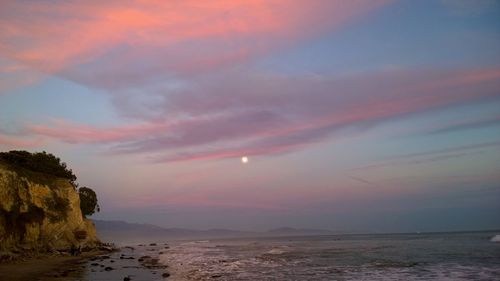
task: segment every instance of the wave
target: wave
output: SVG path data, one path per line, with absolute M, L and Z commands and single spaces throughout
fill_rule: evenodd
M 288 248 L 289 247 L 284 246 L 282 247 L 275 247 L 265 253 L 268 254 L 275 255 L 279 255 L 287 252 Z

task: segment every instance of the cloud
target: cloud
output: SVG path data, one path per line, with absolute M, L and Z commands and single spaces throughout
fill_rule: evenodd
M 465 130 L 481 128 L 493 126 L 500 126 L 500 116 L 494 116 L 490 117 L 463 121 L 465 120 L 460 120 L 437 128 L 431 129 L 426 132 L 429 134 L 436 134 L 447 133 Z
M 28 67 L 19 64 L 19 63 L 0 57 L 0 94 L 17 88 L 24 85 L 27 85 L 39 80 L 42 75 L 36 71 Z
M 491 141 L 493 142 L 488 142 L 466 145 L 455 147 L 431 151 L 400 155 L 393 157 L 388 160 L 381 162 L 360 167 L 353 169 L 355 170 L 379 168 L 404 165 L 410 165 L 425 164 L 431 162 L 441 161 L 460 157 L 484 151 L 484 149 L 489 149 L 491 148 L 496 149 L 500 147 L 500 141 Z
M 0 148 L 5 149 L 13 149 L 26 148 L 30 148 L 37 147 L 43 144 L 43 141 L 39 138 L 31 139 L 27 139 L 18 137 L 14 137 L 0 133 Z
M 124 127 L 110 128 L 98 128 L 86 125 L 76 124 L 68 122 L 64 120 L 55 120 L 53 123 L 54 127 L 50 127 L 42 125 L 28 125 L 26 129 L 33 134 L 40 135 L 60 140 L 64 142 L 75 144 L 80 143 L 109 143 L 118 142 L 126 140 L 132 141 L 136 138 L 140 138 L 159 130 L 167 128 L 168 124 L 158 124 L 152 123 L 136 125 L 129 125 Z
M 359 0 L 345 1 L 320 0 L 314 1 L 256 0 L 231 1 L 219 0 L 202 2 L 193 0 L 179 1 L 3 1 L 0 13 L 0 60 L 8 60 L 11 65 L 0 65 L 2 73 L 8 68 L 29 69 L 41 74 L 62 76 L 82 84 L 109 89 L 124 88 L 146 84 L 173 76 L 182 76 L 213 71 L 218 68 L 237 63 L 303 39 L 340 28 L 347 23 L 388 2 L 384 0 L 366 1 Z
M 351 176 L 347 176 L 350 178 L 358 182 L 369 185 L 377 186 L 377 184 L 373 182 L 366 180 L 360 177 Z
M 131 153 L 154 154 L 149 158 L 156 162 L 198 159 L 218 159 L 242 155 L 269 155 L 292 152 L 326 140 L 337 130 L 354 126 L 370 126 L 410 114 L 499 95 L 500 69 L 396 69 L 351 75 L 309 75 L 296 77 L 264 72 L 252 68 L 248 62 L 255 58 L 306 39 L 336 30 L 391 1 L 333 1 L 329 0 L 307 1 L 264 0 L 232 1 L 129 1 L 62 1 L 40 2 L 4 1 L 0 13 L 0 72 L 18 76 L 29 71 L 42 75 L 54 75 L 72 80 L 88 87 L 105 89 L 109 93 L 118 113 L 135 121 L 130 124 L 113 127 L 98 127 L 61 120 L 48 124 L 31 124 L 26 128 L 32 135 L 74 144 L 107 144 L 115 154 Z M 32 81 L 7 78 L 15 84 Z
M 365 127 L 425 111 L 487 98 L 499 96 L 500 80 L 500 70 L 494 69 L 468 70 L 404 70 L 400 69 L 340 77 L 330 76 L 313 76 L 291 77 L 246 71 L 227 72 L 175 90 L 166 89 L 155 104 L 144 109 L 136 107 L 139 112 L 146 111 L 153 112 L 154 117 L 142 116 L 143 123 L 113 128 L 101 128 L 65 123 L 51 125 L 34 125 L 29 128 L 32 133 L 72 143 L 110 143 L 112 153 L 156 153 L 152 158 L 154 162 L 202 159 L 218 159 L 246 155 L 268 155 L 285 153 L 302 149 L 308 146 L 324 141 L 336 131 L 348 127 L 356 126 Z

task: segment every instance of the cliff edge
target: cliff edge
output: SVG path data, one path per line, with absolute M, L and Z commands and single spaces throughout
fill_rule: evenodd
M 94 225 L 91 221 L 83 217 L 80 207 L 80 199 L 77 192 L 67 179 L 60 178 L 47 174 L 26 170 L 0 161 L 0 251 L 23 251 L 50 252 L 56 250 L 68 250 L 74 248 L 94 248 L 100 244 Z

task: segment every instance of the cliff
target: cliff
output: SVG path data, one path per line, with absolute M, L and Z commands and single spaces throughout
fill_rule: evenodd
M 67 180 L 42 173 L 34 172 L 5 163 L 0 160 L 0 251 L 27 251 L 46 252 L 56 250 L 67 250 L 73 247 L 93 248 L 100 244 L 94 225 L 91 221 L 83 218 L 80 208 L 80 201 L 78 193 Z

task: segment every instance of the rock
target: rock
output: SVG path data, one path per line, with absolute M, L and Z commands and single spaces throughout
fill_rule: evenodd
M 127 276 L 128 277 L 124 277 L 123 280 L 124 281 L 131 281 L 131 278 Z
M 99 250 L 110 252 L 112 252 L 116 250 L 114 247 L 106 245 L 107 246 L 101 246 L 100 245 Z
M 104 269 L 105 271 L 109 271 L 114 270 L 114 268 L 110 267 L 105 267 Z
M 170 276 L 170 273 L 166 272 L 161 275 L 163 276 L 161 277 L 166 278 Z
M 100 264 L 96 263 L 91 263 L 91 266 L 98 266 Z
M 30 251 L 38 253 L 53 249 L 67 251 L 73 248 L 97 248 L 101 243 L 97 237 L 94 224 L 89 220 L 83 217 L 80 208 L 80 201 L 78 193 L 68 180 L 44 174 L 37 176 L 31 173 L 20 175 L 17 168 L 1 161 L 0 166 L 0 238 L 0 250 L 13 250 L 22 245 L 24 248 L 23 255 Z M 53 208 L 55 204 L 63 205 L 67 203 L 67 207 L 62 210 Z
M 149 246 L 157 246 L 157 244 L 155 243 L 150 243 Z
M 5 262 L 11 261 L 15 259 L 16 259 L 17 255 L 11 252 L 0 252 L 0 263 Z

